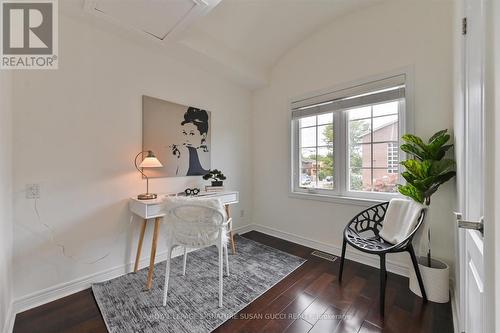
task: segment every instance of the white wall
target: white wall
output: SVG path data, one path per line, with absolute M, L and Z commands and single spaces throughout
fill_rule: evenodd
M 382 3 L 340 18 L 318 31 L 302 42 L 284 56 L 273 70 L 270 85 L 257 91 L 254 96 L 253 128 L 254 188 L 254 223 L 297 235 L 340 249 L 342 242 L 342 231 L 346 224 L 363 207 L 291 198 L 288 191 L 289 163 L 289 102 L 291 98 L 408 66 L 412 66 L 414 70 L 414 91 L 415 133 L 426 138 L 436 131 L 445 128 L 452 128 L 452 1 L 396 1 Z M 432 254 L 453 263 L 454 225 L 452 211 L 454 184 L 450 182 L 443 187 L 433 198 L 430 217 L 434 239 Z M 406 264 L 406 257 L 392 259 Z
M 15 78 L 14 157 L 15 273 L 15 299 L 21 299 L 33 293 L 129 263 L 134 259 L 139 222 L 137 218 L 130 223 L 131 215 L 128 210 L 128 198 L 145 191 L 145 183 L 134 168 L 132 159 L 142 147 L 141 131 L 142 123 L 141 96 L 145 94 L 170 101 L 201 107 L 212 111 L 212 166 L 223 170 L 228 177 L 226 184 L 228 188 L 240 191 L 240 204 L 233 208 L 236 227 L 249 223 L 252 204 L 251 181 L 250 117 L 251 97 L 249 92 L 223 80 L 169 58 L 157 47 L 127 39 L 109 29 L 101 29 L 89 21 L 63 14 L 60 19 L 60 69 L 53 71 L 20 71 Z M 150 184 L 152 192 L 175 192 L 200 183 L 201 177 L 154 179 Z M 36 202 L 25 198 L 25 184 L 39 183 L 41 187 L 41 199 Z M 144 244 L 143 257 L 148 257 L 151 232 L 150 225 Z M 105 255 L 109 256 L 96 263 L 90 263 Z M 164 244 L 160 241 L 159 252 L 163 252 Z M 244 218 L 240 217 L 240 210 L 245 210 Z
M 13 236 L 12 213 L 12 76 L 10 72 L 3 71 L 0 75 L 0 332 L 7 331 L 7 327 L 10 315 L 12 296 L 12 240 Z
M 452 35 L 451 31 L 452 3 L 446 1 L 406 2 L 383 3 L 343 17 L 313 34 L 284 56 L 274 69 L 268 86 L 255 92 L 253 99 L 249 92 L 221 79 L 169 58 L 158 47 L 150 47 L 113 29 L 103 29 L 90 21 L 62 15 L 60 19 L 60 69 L 56 71 L 27 71 L 16 73 L 14 84 L 14 195 L 15 247 L 14 298 L 20 301 L 47 288 L 61 287 L 72 281 L 130 263 L 134 256 L 139 224 L 137 218 L 131 222 L 126 199 L 143 191 L 145 185 L 130 161 L 141 148 L 141 95 L 145 94 L 174 102 L 203 107 L 213 112 L 212 161 L 214 167 L 222 168 L 228 176 L 227 186 L 240 191 L 241 203 L 234 210 L 236 228 L 252 222 L 337 247 L 341 246 L 342 230 L 349 219 L 362 208 L 358 206 L 295 199 L 288 196 L 289 141 L 288 104 L 290 98 L 407 66 L 413 66 L 415 73 L 415 132 L 425 137 L 440 129 L 452 127 Z M 452 210 L 454 185 L 450 182 L 434 197 L 431 215 L 434 235 L 433 254 L 453 262 L 453 223 Z M 179 191 L 199 183 L 195 178 L 173 178 L 151 181 L 152 191 Z M 41 199 L 36 202 L 25 198 L 25 184 L 40 183 Z M 147 257 L 151 233 L 149 228 L 142 257 Z

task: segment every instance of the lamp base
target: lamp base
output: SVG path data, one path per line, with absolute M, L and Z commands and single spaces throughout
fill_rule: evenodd
M 157 198 L 157 194 L 147 193 L 143 193 L 145 194 L 141 194 L 137 196 L 138 200 L 148 200 L 155 199 Z

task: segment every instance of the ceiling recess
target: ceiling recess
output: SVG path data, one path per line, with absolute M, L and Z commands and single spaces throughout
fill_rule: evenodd
M 172 38 L 193 23 L 200 17 L 206 14 L 218 4 L 220 0 L 127 0 L 85 0 L 85 10 L 90 13 L 119 25 L 125 28 L 139 31 L 147 35 L 160 41 L 166 41 Z

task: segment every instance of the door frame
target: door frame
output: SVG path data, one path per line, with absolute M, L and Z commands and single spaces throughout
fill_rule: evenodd
M 484 240 L 485 290 L 490 291 L 485 294 L 485 323 L 487 332 L 500 332 L 500 255 L 495 256 L 495 253 L 500 253 L 500 208 L 498 204 L 500 200 L 500 135 L 499 131 L 500 127 L 500 41 L 500 5 L 498 1 L 485 0 L 486 38 L 485 67 L 485 134 L 486 156 L 485 160 L 486 166 L 485 175 L 486 179 L 485 194 L 485 222 L 485 235 Z
M 459 0 L 454 2 L 456 4 L 453 34 L 455 43 L 454 51 L 455 55 L 454 106 L 454 129 L 455 157 L 457 165 L 456 190 L 456 211 L 461 213 L 466 205 L 463 194 L 465 191 L 465 151 L 466 147 L 465 132 L 465 109 L 467 101 L 466 99 L 465 80 L 466 67 L 465 60 L 465 44 L 461 30 L 462 28 L 462 19 L 465 15 L 465 0 Z M 455 227 L 456 232 L 455 241 L 456 239 L 455 249 L 456 253 L 455 258 L 455 279 L 453 297 L 452 301 L 454 306 L 455 332 L 457 333 L 465 331 L 465 299 L 462 297 L 465 293 L 465 270 L 462 264 L 466 255 L 465 246 L 459 246 L 465 243 L 465 230 Z
M 500 103 L 500 42 L 500 5 L 499 1 L 484 0 L 486 33 L 485 44 L 485 60 L 484 64 L 485 80 L 484 88 L 485 122 L 484 132 L 485 140 L 485 208 L 484 217 L 485 221 L 484 248 L 485 290 L 485 332 L 500 332 L 500 255 L 495 256 L 495 252 L 500 254 L 500 199 L 500 156 Z M 465 11 L 464 0 L 455 0 L 454 39 L 456 44 L 454 50 L 455 55 L 454 100 L 454 118 L 455 140 L 457 144 L 456 155 L 457 164 L 464 165 L 465 154 L 461 150 L 465 145 L 459 143 L 463 136 L 458 136 L 464 132 L 465 116 L 465 62 L 464 54 L 465 50 L 461 32 L 461 26 Z M 456 261 L 454 293 L 454 305 L 458 322 L 455 322 L 455 332 L 464 332 L 464 319 L 465 301 L 462 297 L 464 290 L 464 269 L 460 266 L 461 258 L 465 258 L 465 249 L 458 246 L 460 242 L 464 243 L 465 231 L 458 229 L 456 236 Z M 457 168 L 457 210 L 465 205 L 464 198 L 459 194 L 464 185 L 459 179 L 464 179 L 465 169 Z

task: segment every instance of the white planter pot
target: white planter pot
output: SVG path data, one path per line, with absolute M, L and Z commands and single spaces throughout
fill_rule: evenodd
M 421 274 L 428 300 L 434 302 L 441 303 L 445 303 L 449 301 L 449 267 L 446 263 L 432 258 L 432 264 L 430 269 L 427 265 L 427 258 L 423 257 L 418 258 L 420 272 Z M 410 269 L 409 287 L 412 292 L 421 297 L 421 294 L 418 282 L 418 280 L 412 265 Z

